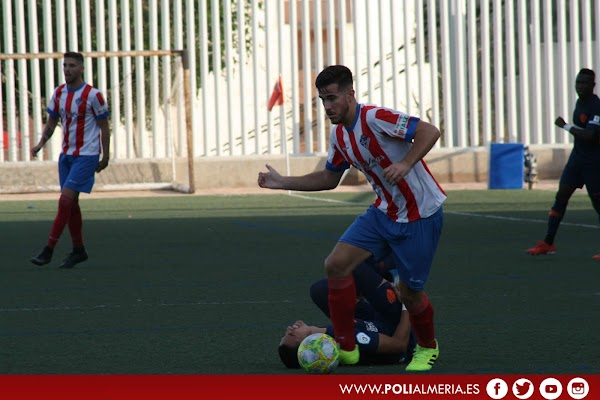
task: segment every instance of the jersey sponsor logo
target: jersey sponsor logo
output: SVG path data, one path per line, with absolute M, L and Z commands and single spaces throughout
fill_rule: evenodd
M 373 322 L 367 321 L 365 321 L 365 326 L 367 331 L 374 332 L 378 332 L 378 329 Z
M 369 171 L 371 170 L 380 164 L 380 162 L 384 160 L 384 155 L 380 155 L 374 158 L 370 158 L 362 162 L 357 160 L 357 161 L 360 165 L 361 169 L 364 171 Z
M 370 138 L 364 135 L 362 135 L 360 139 L 360 144 L 367 149 L 369 149 L 370 139 Z
M 356 339 L 358 343 L 365 345 L 369 344 L 371 339 L 370 338 L 368 335 L 362 332 L 360 332 L 356 335 Z
M 398 119 L 398 121 L 395 127 L 394 132 L 395 135 L 398 135 L 406 133 L 406 132 L 410 118 L 411 117 L 405 114 L 401 114 Z
M 70 112 L 72 111 L 67 112 L 65 108 L 60 108 L 59 113 L 61 115 L 65 117 L 66 118 L 76 119 L 78 117 L 78 113 L 76 112 Z

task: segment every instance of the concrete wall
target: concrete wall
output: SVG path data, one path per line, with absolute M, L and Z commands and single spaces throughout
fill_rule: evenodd
M 137 189 L 167 187 L 174 182 L 183 186 L 188 185 L 188 165 L 182 158 L 173 163 L 169 160 L 113 161 L 106 170 L 96 175 L 96 185 L 94 190 Z M 244 157 L 206 157 L 194 159 L 195 190 L 201 193 L 203 189 L 234 188 L 255 187 L 258 172 L 265 169 L 265 164 L 270 164 L 282 174 L 286 174 L 286 161 L 284 156 L 248 156 Z M 488 148 L 479 148 L 453 149 L 435 149 L 427 156 L 426 161 L 431 171 L 440 183 L 453 182 L 486 182 L 488 177 L 489 158 Z M 58 191 L 58 178 L 56 162 L 49 161 L 25 163 L 8 162 L 0 164 L 0 193 L 9 193 L 51 191 Z M 539 179 L 558 179 L 571 151 L 571 145 L 538 145 L 529 148 L 538 158 Z M 290 175 L 300 175 L 322 169 L 325 163 L 325 156 L 296 156 L 289 159 Z M 365 183 L 364 177 L 353 168 L 342 184 L 353 185 Z

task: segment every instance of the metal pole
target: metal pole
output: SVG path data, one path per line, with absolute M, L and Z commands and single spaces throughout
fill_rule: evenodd
M 193 150 L 193 143 L 192 120 L 190 85 L 189 58 L 187 50 L 183 50 L 181 53 L 183 70 L 184 88 L 185 109 L 186 131 L 187 148 L 189 188 L 188 193 L 192 194 L 195 193 L 194 160 L 193 159 L 194 155 Z

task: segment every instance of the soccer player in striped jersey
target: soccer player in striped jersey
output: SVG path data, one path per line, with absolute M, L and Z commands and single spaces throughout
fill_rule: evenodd
M 31 156 L 35 157 L 52 135 L 60 120 L 63 133 L 62 151 L 59 157 L 58 166 L 61 193 L 58 204 L 58 209 L 47 244 L 39 254 L 29 260 L 36 265 L 45 265 L 51 261 L 54 249 L 65 227 L 68 226 L 71 236 L 73 250 L 60 264 L 60 268 L 71 268 L 89 258 L 82 239 L 82 216 L 79 204 L 79 192 L 91 193 L 96 173 L 105 169 L 109 162 L 110 129 L 108 121 L 109 113 L 107 104 L 99 90 L 83 81 L 84 61 L 82 53 L 66 52 L 63 65 L 65 83 L 58 86 L 54 91 L 47 108 L 49 115 L 39 142 L 31 150 Z
M 266 166 L 268 171 L 259 173 L 258 185 L 265 188 L 306 191 L 334 189 L 338 185 L 345 170 L 353 166 L 363 173 L 377 196 L 375 202 L 347 229 L 324 262 L 328 279 L 329 307 L 336 340 L 340 345 L 340 363 L 355 364 L 359 359 L 359 350 L 353 333 L 356 292 L 352 271 L 363 261 L 371 257 L 380 260 L 391 253 L 400 277 L 401 302 L 408 308 L 411 325 L 417 339 L 417 345 L 407 371 L 426 371 L 431 369 L 439 354 L 439 347 L 434 333 L 433 308 L 424 290 L 443 225 L 442 204 L 447 197 L 428 169 L 423 159 L 441 136 L 436 127 L 415 117 L 387 108 L 360 104 L 356 101 L 351 70 L 341 65 L 333 65 L 325 68 L 317 77 L 315 84 L 327 115 L 333 123 L 327 162 L 324 169 L 301 176 L 281 176 L 271 165 Z
M 581 188 L 585 185 L 593 207 L 600 217 L 600 98 L 594 93 L 595 81 L 595 74 L 593 70 L 583 68 L 577 75 L 575 86 L 578 97 L 573 114 L 572 124 L 567 124 L 560 115 L 555 121 L 555 125 L 565 130 L 574 136 L 574 146 L 567 163 L 562 172 L 554 203 L 549 213 L 546 235 L 543 241 L 538 241 L 535 246 L 526 250 L 529 255 L 550 255 L 556 252 L 554 240 L 570 199 L 576 189 Z M 593 259 L 600 260 L 600 253 L 593 256 Z

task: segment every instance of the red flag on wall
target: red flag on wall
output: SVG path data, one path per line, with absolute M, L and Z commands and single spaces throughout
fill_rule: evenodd
M 281 76 L 279 76 L 277 81 L 274 86 L 273 91 L 269 100 L 268 105 L 268 111 L 271 111 L 274 106 L 277 105 L 283 105 L 284 100 L 283 89 L 282 85 Z

